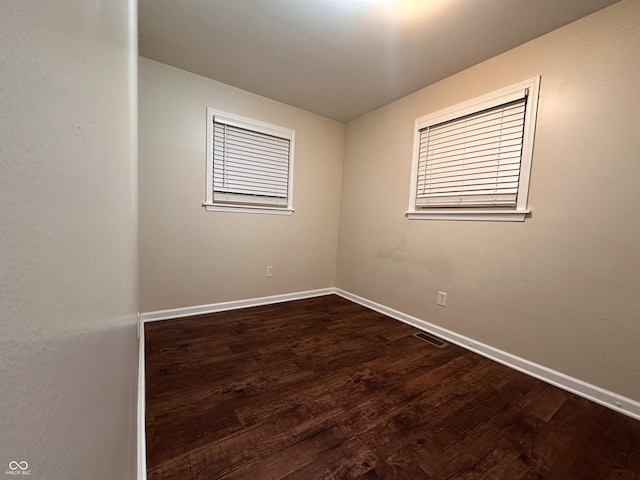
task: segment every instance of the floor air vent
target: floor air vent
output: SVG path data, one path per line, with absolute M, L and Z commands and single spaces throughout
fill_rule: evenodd
M 448 346 L 448 343 L 447 343 L 443 341 L 438 338 L 431 335 L 423 332 L 420 332 L 415 334 L 415 336 L 439 348 L 444 348 Z

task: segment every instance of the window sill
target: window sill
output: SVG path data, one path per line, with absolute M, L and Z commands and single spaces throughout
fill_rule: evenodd
M 294 208 L 284 208 L 248 205 L 247 206 L 241 205 L 227 205 L 205 203 L 201 204 L 210 212 L 221 212 L 244 213 L 259 214 L 282 215 L 290 215 L 294 212 Z
M 430 209 L 426 210 L 406 211 L 407 218 L 411 220 L 442 220 L 465 221 L 490 221 L 513 222 L 523 222 L 527 216 L 531 213 L 530 210 L 508 210 L 486 209 Z

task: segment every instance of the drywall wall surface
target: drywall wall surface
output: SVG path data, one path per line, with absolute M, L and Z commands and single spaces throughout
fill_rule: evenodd
M 342 160 L 345 125 L 145 58 L 140 58 L 140 264 L 141 311 L 151 311 L 259 297 L 334 286 Z M 294 213 L 290 216 L 205 211 L 202 205 L 205 197 L 206 143 L 206 107 L 295 130 Z M 273 266 L 274 277 L 265 278 L 265 266 Z
M 56 480 L 135 479 L 135 431 L 137 356 L 136 323 L 137 173 L 135 158 L 135 81 L 136 69 L 135 2 L 126 0 L 69 0 L 61 3 L 23 0 L 0 2 L 0 295 L 0 476 L 17 471 L 20 478 Z
M 640 202 L 640 97 L 637 93 L 637 80 L 640 76 L 640 1 L 626 0 L 444 80 L 348 123 L 345 150 L 337 277 L 338 287 L 620 394 L 640 401 L 640 217 L 636 211 Z M 529 199 L 532 216 L 522 223 L 408 220 L 404 215 L 408 205 L 414 119 L 423 115 L 538 75 L 542 78 Z M 447 307 L 436 306 L 437 291 L 448 292 Z

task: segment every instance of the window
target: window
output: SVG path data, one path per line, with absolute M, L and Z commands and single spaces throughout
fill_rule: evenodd
M 206 199 L 203 205 L 210 211 L 226 211 L 252 213 L 289 214 L 293 212 L 292 200 L 293 184 L 293 158 L 295 135 L 293 130 L 221 112 L 207 108 L 207 166 Z
M 407 218 L 464 220 L 523 221 L 528 213 L 527 200 L 540 77 L 534 78 L 458 105 L 418 118 L 415 123 L 410 202 Z

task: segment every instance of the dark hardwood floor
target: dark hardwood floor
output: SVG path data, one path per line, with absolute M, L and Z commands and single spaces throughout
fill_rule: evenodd
M 148 480 L 191 479 L 437 479 L 536 479 L 581 480 L 640 479 L 640 422 L 629 418 L 455 346 L 439 349 L 413 336 L 415 329 L 334 295 L 280 304 L 146 324 L 146 421 Z

